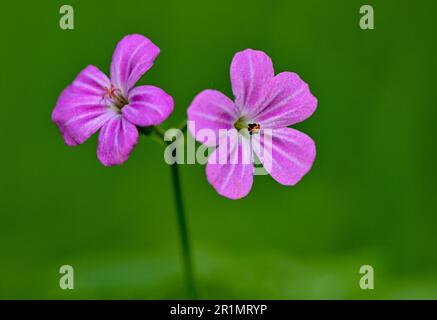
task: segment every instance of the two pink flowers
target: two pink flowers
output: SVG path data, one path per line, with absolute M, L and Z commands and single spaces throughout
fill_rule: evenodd
M 238 199 L 247 195 L 252 187 L 254 172 L 253 158 L 257 157 L 261 163 L 269 163 L 269 173 L 275 180 L 284 185 L 294 185 L 310 170 L 316 155 L 315 145 L 312 139 L 303 133 L 287 127 L 309 118 L 317 107 L 317 100 L 311 93 L 306 83 L 295 73 L 283 72 L 275 75 L 271 59 L 264 52 L 248 49 L 236 54 L 233 59 L 230 72 L 234 102 L 217 90 L 204 90 L 196 96 L 187 111 L 188 120 L 196 125 L 188 128 L 192 135 L 200 142 L 216 148 L 209 158 L 206 170 L 208 180 L 218 193 L 228 198 Z M 150 69 L 161 50 L 148 39 L 141 35 L 134 34 L 124 37 L 118 44 L 113 55 L 109 78 L 96 67 L 91 65 L 82 70 L 73 82 L 61 94 L 52 113 L 52 119 L 60 130 L 66 144 L 70 146 L 80 145 L 100 129 L 97 152 L 99 161 L 106 166 L 120 165 L 126 161 L 137 143 L 139 134 L 138 127 L 158 126 L 166 120 L 172 112 L 174 107 L 173 98 L 163 90 L 152 85 L 134 86 L 143 74 Z M 238 141 L 234 144 L 221 143 L 222 140 L 208 141 L 196 134 L 200 129 L 209 129 L 219 134 L 219 129 L 238 130 Z M 262 140 L 260 145 L 272 151 L 264 154 L 251 146 L 252 137 L 267 133 L 270 139 Z M 237 159 L 237 161 L 215 162 L 219 151 L 227 155 L 228 159 Z M 250 161 L 239 161 L 245 148 L 250 150 Z M 268 147 L 262 144 L 268 141 Z

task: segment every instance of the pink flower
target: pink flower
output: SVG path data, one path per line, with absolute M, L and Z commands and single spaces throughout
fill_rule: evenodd
M 282 185 L 295 185 L 310 169 L 315 159 L 316 151 L 314 141 L 305 134 L 287 127 L 309 118 L 317 107 L 317 100 L 311 93 L 306 83 L 295 73 L 283 72 L 275 76 L 271 59 L 264 52 L 248 49 L 236 54 L 232 60 L 230 73 L 233 93 L 235 97 L 233 101 L 217 90 L 205 90 L 197 95 L 188 109 L 189 129 L 198 141 L 209 146 L 219 145 L 209 158 L 206 169 L 207 179 L 220 195 L 233 199 L 238 199 L 247 195 L 252 187 L 254 171 L 252 151 L 256 155 L 272 177 Z M 212 142 L 195 135 L 202 129 L 209 129 L 214 131 L 218 138 L 220 129 L 239 129 L 239 136 L 235 148 L 229 147 L 228 143 L 222 145 L 223 138 Z M 251 144 L 252 139 L 263 134 L 270 135 L 270 139 L 259 140 L 260 148 L 254 148 Z M 225 153 L 228 161 L 224 163 L 216 160 L 221 152 Z M 244 150 L 250 150 L 250 161 L 242 161 L 244 157 Z M 272 152 L 261 152 L 263 148 Z
M 113 55 L 110 71 L 110 79 L 96 67 L 91 65 L 82 70 L 73 82 L 62 92 L 52 113 L 52 119 L 58 127 L 67 145 L 75 146 L 83 143 L 93 134 L 100 129 L 97 153 L 99 161 L 106 166 L 120 165 L 126 161 L 138 140 L 138 130 L 136 126 L 144 127 L 158 125 L 168 118 L 173 109 L 173 98 L 160 88 L 149 85 L 134 87 L 136 83 L 146 71 L 150 69 L 161 50 L 148 39 L 141 35 L 135 34 L 124 37 L 118 44 Z

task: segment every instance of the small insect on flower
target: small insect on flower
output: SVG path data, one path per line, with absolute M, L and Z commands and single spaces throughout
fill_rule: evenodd
M 110 71 L 110 79 L 96 67 L 91 65 L 82 70 L 73 82 L 62 92 L 52 113 L 52 119 L 58 127 L 67 145 L 74 146 L 81 144 L 100 129 L 97 153 L 99 161 L 106 166 L 120 165 L 126 161 L 138 140 L 138 131 L 137 126 L 142 127 L 158 125 L 167 119 L 173 110 L 173 98 L 161 89 L 157 87 L 149 85 L 134 87 L 143 74 L 152 67 L 155 59 L 159 55 L 160 49 L 143 35 L 135 34 L 126 36 L 118 43 L 113 56 Z
M 256 134 L 260 132 L 261 127 L 260 124 L 255 123 L 251 123 L 249 124 L 248 125 L 248 130 L 250 135 Z
M 295 185 L 311 169 L 316 153 L 315 145 L 312 139 L 305 134 L 288 127 L 304 120 L 311 116 L 317 107 L 317 100 L 311 93 L 306 83 L 296 73 L 284 72 L 275 75 L 271 58 L 261 51 L 247 49 L 234 55 L 231 65 L 231 76 L 232 90 L 235 97 L 233 101 L 217 90 L 204 90 L 196 96 L 188 109 L 189 130 L 198 141 L 210 147 L 217 146 L 215 150 L 209 157 L 206 169 L 207 179 L 220 195 L 233 199 L 242 198 L 250 192 L 253 182 L 255 155 L 275 180 L 284 185 Z M 228 136 L 224 139 L 208 140 L 205 135 L 196 133 L 204 129 L 212 130 L 218 138 L 224 130 L 238 133 L 237 139 Z

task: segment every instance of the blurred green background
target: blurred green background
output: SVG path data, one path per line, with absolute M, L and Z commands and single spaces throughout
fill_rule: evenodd
M 143 136 L 125 166 L 106 169 L 96 158 L 97 135 L 76 149 L 65 146 L 50 116 L 59 94 L 87 64 L 94 64 L 107 74 L 115 45 L 127 33 L 141 33 L 153 40 L 162 50 L 154 66 L 139 82 L 161 86 L 175 98 L 175 111 L 163 127 L 175 126 L 185 119 L 186 108 L 197 93 L 206 88 L 217 89 L 231 96 L 229 68 L 233 54 L 245 48 L 261 49 L 272 57 L 276 71 L 295 71 L 306 81 L 319 101 L 318 111 L 310 118 L 296 127 L 310 135 L 317 143 L 318 156 L 311 172 L 295 187 L 283 187 L 268 176 L 256 176 L 252 193 L 243 200 L 233 201 L 220 197 L 206 181 L 204 165 L 184 165 L 181 170 L 200 298 L 325 299 L 372 299 L 437 298 L 437 218 L 435 184 L 436 176 L 436 53 L 436 1 L 363 0 L 249 1 L 76 1 L 9 1 L 1 5 L 1 95 L 3 103 L 1 133 L 0 298 L 55 299 L 136 299 L 185 298 L 178 231 L 174 209 L 169 168 L 163 161 L 162 146 Z M 375 31 L 364 31 L 359 28 L 359 7 L 371 3 L 375 10 Z M 367 263 L 375 268 L 375 291 L 359 289 L 359 267 Z M 59 7 L 64 4 L 71 4 L 75 11 L 75 31 L 59 29 Z M 71 264 L 75 270 L 75 290 L 59 290 L 59 266 Z

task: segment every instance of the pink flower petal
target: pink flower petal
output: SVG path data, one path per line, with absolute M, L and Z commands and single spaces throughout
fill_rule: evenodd
M 110 166 L 119 165 L 125 162 L 128 158 L 131 152 L 137 143 L 138 139 L 138 131 L 135 125 L 126 120 L 122 115 L 118 115 L 105 124 L 100 132 L 98 143 L 98 148 L 97 152 L 99 161 L 106 166 Z
M 248 116 L 249 118 L 258 110 L 256 110 L 262 87 L 270 80 L 274 77 L 274 71 L 271 59 L 263 52 L 250 49 L 245 50 L 237 53 L 232 60 L 230 74 L 231 72 L 231 78 L 232 88 L 236 104 L 240 109 L 243 116 Z
M 276 181 L 284 185 L 295 185 L 310 170 L 316 155 L 316 149 L 313 140 L 305 134 L 297 130 L 289 128 L 271 129 L 271 143 L 267 143 L 267 139 L 261 139 L 261 148 L 272 151 L 261 154 L 255 147 L 254 150 L 262 164 L 271 164 L 270 174 Z M 264 165 L 267 169 L 270 165 Z
M 124 96 L 128 95 L 129 91 L 147 70 L 151 68 L 160 51 L 161 50 L 147 38 L 138 34 L 132 34 L 124 37 L 118 44 L 113 55 L 111 66 L 111 80 L 113 85 L 117 88 L 121 90 Z
M 233 129 L 235 121 L 238 119 L 238 111 L 233 101 L 220 92 L 215 90 L 204 90 L 196 96 L 187 111 L 188 119 L 190 121 L 188 127 L 192 135 L 201 143 L 203 143 L 209 146 L 213 146 L 217 144 L 216 139 L 214 142 L 206 139 L 205 137 L 200 137 L 196 134 L 202 129 L 208 129 L 212 130 L 217 138 L 219 137 L 219 129 Z
M 244 197 L 250 192 L 253 182 L 254 169 L 253 164 L 252 151 L 248 142 L 244 140 L 239 135 L 239 142 L 233 144 L 229 142 L 233 139 L 229 139 L 227 144 L 220 143 L 214 152 L 209 156 L 206 171 L 208 181 L 220 195 L 232 199 L 239 199 Z
M 260 123 L 262 128 L 277 128 L 289 126 L 302 121 L 311 116 L 317 107 L 317 99 L 311 93 L 308 86 L 297 74 L 289 72 L 282 72 L 274 77 L 263 89 L 262 96 L 257 113 L 253 118 L 254 122 Z
M 62 92 L 52 113 L 52 119 L 58 127 L 64 138 L 66 144 L 71 146 L 80 145 L 105 124 L 115 114 L 104 102 L 102 98 L 105 93 L 104 87 L 110 87 L 109 79 L 97 67 L 90 65 L 80 72 L 71 85 Z
M 122 113 L 124 117 L 134 124 L 140 126 L 147 126 L 158 125 L 167 119 L 173 110 L 173 98 L 161 89 L 153 86 L 141 86 L 131 89 L 128 99 L 130 103 L 122 108 Z

